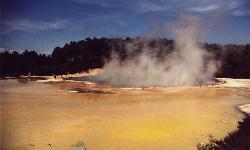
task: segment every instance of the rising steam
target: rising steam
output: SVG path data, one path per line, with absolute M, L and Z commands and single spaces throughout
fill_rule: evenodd
M 126 45 L 126 49 L 129 55 L 133 53 L 138 47 L 138 43 L 142 43 L 141 49 L 141 53 L 135 56 L 122 61 L 119 59 L 118 55 L 114 53 L 111 60 L 104 65 L 103 69 L 103 73 L 95 77 L 95 80 L 102 81 L 115 86 L 130 86 L 134 87 L 151 86 L 170 86 L 193 85 L 200 84 L 209 80 L 213 77 L 218 67 L 218 63 L 213 59 L 212 55 L 205 50 L 200 44 L 201 34 L 199 18 L 187 15 L 182 15 L 180 20 L 171 25 L 170 30 L 175 40 L 174 51 L 163 56 L 159 60 L 158 52 L 167 47 L 157 44 L 153 48 L 149 46 L 149 38 L 139 38 L 132 42 L 130 42 Z

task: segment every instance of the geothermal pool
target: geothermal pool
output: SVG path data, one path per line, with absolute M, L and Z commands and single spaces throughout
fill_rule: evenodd
M 79 82 L 39 83 L 33 81 L 11 80 L 0 80 L 1 90 L 1 145 L 2 149 L 10 150 L 26 150 L 30 149 L 43 150 L 47 149 L 60 150 L 72 150 L 81 149 L 80 144 L 84 142 L 87 150 L 153 150 L 182 149 L 189 150 L 196 149 L 196 145 L 200 142 L 206 143 L 210 134 L 217 138 L 221 138 L 225 136 L 230 132 L 236 129 L 237 122 L 243 118 L 242 113 L 235 106 L 246 103 L 250 103 L 250 92 L 249 88 L 233 87 L 179 87 L 157 88 L 148 88 L 136 89 L 105 87 L 96 87 L 92 85 Z M 98 93 L 92 92 L 76 93 L 71 90 L 80 87 L 89 88 L 108 89 L 112 91 L 111 93 Z M 250 86 L 250 81 L 243 81 L 248 83 Z M 235 83 L 241 82 L 232 80 Z

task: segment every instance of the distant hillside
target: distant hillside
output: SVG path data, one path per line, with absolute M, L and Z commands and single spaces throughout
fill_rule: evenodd
M 162 60 L 164 55 L 167 55 L 174 50 L 174 40 L 162 39 L 138 38 L 99 38 L 101 39 L 93 38 L 94 39 L 86 38 L 85 40 L 68 42 L 62 47 L 55 47 L 51 55 L 38 54 L 34 51 L 24 51 L 22 54 L 15 51 L 11 53 L 7 51 L 0 53 L 0 77 L 9 76 L 13 76 L 26 75 L 30 73 L 34 75 L 47 75 L 68 73 L 72 73 L 82 71 L 86 71 L 89 69 L 100 68 L 104 65 L 106 61 L 110 60 L 113 53 L 117 54 L 121 61 L 134 57 L 141 53 L 141 48 L 144 40 L 147 40 L 147 46 L 153 50 L 156 47 L 161 49 L 156 52 L 157 59 Z M 250 78 L 250 44 L 242 45 L 231 44 L 227 45 L 211 44 L 204 43 L 206 44 L 201 44 L 206 50 L 214 55 L 215 59 L 221 61 L 221 70 L 215 75 L 219 77 L 246 78 Z M 137 42 L 136 50 L 132 52 L 128 52 L 128 44 L 132 42 Z

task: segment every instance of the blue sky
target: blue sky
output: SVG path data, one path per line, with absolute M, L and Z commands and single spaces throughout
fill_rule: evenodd
M 205 34 L 205 41 L 210 43 L 215 42 L 224 44 L 227 43 L 250 43 L 250 0 L 2 0 L 1 9 L 1 18 L 0 27 L 1 43 L 0 50 L 22 50 L 26 49 L 31 50 L 35 50 L 44 53 L 48 53 L 52 52 L 53 48 L 57 46 L 62 46 L 67 42 L 80 40 L 89 37 L 124 37 L 129 36 L 131 37 L 148 35 L 152 32 L 154 24 L 161 24 L 173 22 L 182 13 L 198 16 L 203 19 Z M 162 32 L 161 37 L 168 38 L 172 36 L 167 32 Z

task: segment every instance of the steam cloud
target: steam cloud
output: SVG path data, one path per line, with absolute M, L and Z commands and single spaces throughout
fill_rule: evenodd
M 167 47 L 157 44 L 153 48 L 149 46 L 149 39 L 147 38 L 136 39 L 136 40 L 127 44 L 126 49 L 130 56 L 138 47 L 138 43 L 142 43 L 141 51 L 143 51 L 134 57 L 130 57 L 122 62 L 119 58 L 118 55 L 114 53 L 111 60 L 104 65 L 103 69 L 103 73 L 95 77 L 95 80 L 105 82 L 112 85 L 119 86 L 145 87 L 150 86 L 171 86 L 194 85 L 200 84 L 209 80 L 213 77 L 220 64 L 213 59 L 213 55 L 209 53 L 202 47 L 200 42 L 201 36 L 200 20 L 196 17 L 187 15 L 182 15 L 178 21 L 171 25 L 170 30 L 175 40 L 174 50 L 168 54 L 164 55 L 160 60 L 158 55 L 157 57 L 158 52 Z

